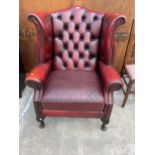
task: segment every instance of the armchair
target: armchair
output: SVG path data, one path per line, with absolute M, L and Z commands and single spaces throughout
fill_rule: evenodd
M 113 91 L 120 89 L 122 85 L 122 81 L 119 75 L 112 67 L 115 52 L 114 47 L 114 38 L 116 27 L 126 22 L 125 21 L 125 16 L 115 13 L 107 13 L 105 14 L 92 11 L 82 7 L 73 7 L 63 10 L 50 13 L 40 12 L 35 12 L 28 15 L 28 20 L 35 24 L 37 31 L 37 47 L 36 56 L 38 64 L 27 76 L 25 80 L 27 85 L 34 89 L 34 105 L 36 114 L 36 118 L 40 123 L 40 129 L 45 126 L 44 120 L 46 116 L 55 116 L 96 118 L 100 118 L 102 122 L 101 130 L 105 130 L 110 118 L 113 105 L 112 96 Z

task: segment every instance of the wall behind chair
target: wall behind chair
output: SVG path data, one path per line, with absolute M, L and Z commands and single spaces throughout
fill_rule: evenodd
M 134 16 L 134 0 L 81 0 L 30 0 L 20 0 L 20 5 L 19 12 L 20 16 L 19 27 L 19 34 L 20 52 L 21 60 L 23 63 L 26 72 L 30 71 L 35 65 L 36 63 L 35 57 L 36 47 L 36 32 L 35 28 L 33 24 L 28 22 L 27 19 L 27 15 L 32 12 L 37 11 L 53 11 L 62 9 L 75 5 L 83 6 L 89 9 L 96 10 L 94 11 L 109 12 L 116 12 L 124 14 L 127 18 L 127 22 L 126 24 L 119 27 L 117 31 L 116 38 L 116 53 L 115 57 L 114 66 L 119 72 L 121 69 L 126 56 L 130 56 L 130 54 L 126 54 L 128 48 L 128 50 L 134 48 L 130 42 L 133 41 L 132 37 L 129 35 L 133 34 L 133 29 L 132 31 Z M 131 59 L 130 58 L 130 62 L 133 63 Z

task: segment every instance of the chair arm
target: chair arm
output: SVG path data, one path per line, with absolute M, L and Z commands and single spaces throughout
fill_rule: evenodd
M 115 91 L 113 90 L 118 90 L 123 86 L 123 82 L 121 78 L 114 68 L 112 66 L 106 65 L 102 62 L 100 60 L 99 64 L 99 68 L 101 79 L 103 83 L 104 87 L 104 92 Z
M 25 81 L 26 85 L 28 85 L 30 87 L 34 89 L 38 89 L 41 90 L 44 86 L 46 82 L 46 81 L 51 69 L 51 63 L 52 65 L 51 61 L 48 61 L 48 62 L 40 64 L 33 68 L 30 72 L 26 77 Z

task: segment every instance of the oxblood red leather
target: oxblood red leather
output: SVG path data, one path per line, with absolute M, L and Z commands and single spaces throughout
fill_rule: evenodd
M 103 17 L 103 15 L 97 14 L 93 12 L 90 12 L 82 8 L 78 9 L 72 8 L 71 9 L 54 13 L 55 14 L 51 14 L 53 23 L 54 32 L 55 62 L 55 68 L 58 69 L 69 69 L 71 70 L 75 69 L 94 70 L 96 66 L 97 55 L 98 51 L 99 36 L 101 29 L 101 25 Z
M 100 76 L 102 80 L 104 87 L 105 88 L 112 87 L 113 85 L 115 86 L 117 85 L 121 87 L 123 84 L 122 80 L 116 71 L 112 66 L 107 65 L 100 61 L 99 64 Z
M 114 60 L 115 54 L 115 45 L 114 47 L 115 40 L 114 42 L 115 37 L 115 33 L 114 33 L 118 25 L 120 25 L 124 23 L 125 21 L 125 16 L 123 15 L 121 15 L 117 13 L 106 13 L 104 16 L 104 18 L 102 26 L 101 34 L 101 38 L 99 46 L 100 61 L 101 60 L 106 64 L 108 65 L 112 65 Z
M 49 13 L 45 12 L 37 12 L 31 13 L 28 17 L 29 20 L 35 24 L 37 31 L 37 49 L 36 56 L 38 64 L 28 75 L 26 79 L 26 84 L 34 89 L 34 104 L 37 120 L 43 124 L 43 120 L 45 116 L 57 116 L 80 117 L 96 117 L 101 118 L 103 125 L 102 127 L 109 122 L 109 120 L 113 105 L 112 100 L 112 94 L 113 90 L 119 89 L 122 84 L 121 80 L 117 72 L 112 67 L 115 52 L 114 45 L 114 37 L 116 28 L 125 22 L 125 17 L 117 13 L 107 13 L 107 14 L 96 12 L 80 7 L 72 7 L 64 10 Z
M 28 17 L 29 20 L 35 24 L 37 31 L 37 46 L 36 57 L 37 63 L 43 63 L 48 60 L 52 58 L 53 42 L 52 44 L 53 40 L 52 26 L 51 17 L 49 13 L 38 12 L 36 13 L 31 13 Z
M 54 70 L 49 76 L 49 78 L 46 84 L 46 89 L 43 94 L 41 102 L 42 102 L 43 107 L 47 109 L 62 110 L 83 110 L 81 111 L 87 110 L 85 111 L 92 110 L 99 110 L 103 109 L 104 104 L 104 99 L 101 88 L 101 84 L 98 76 L 96 72 L 92 71 L 66 71 Z M 79 79 L 80 76 L 80 81 Z
M 31 87 L 35 89 L 39 89 L 43 88 L 43 87 L 45 84 L 48 76 L 51 71 L 51 61 L 48 61 L 48 62 L 40 64 L 31 70 L 31 71 L 27 76 L 25 80 L 26 84 Z

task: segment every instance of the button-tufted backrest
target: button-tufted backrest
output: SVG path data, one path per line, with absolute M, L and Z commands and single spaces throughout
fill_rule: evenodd
M 70 69 L 91 70 L 95 70 L 98 53 L 98 46 L 100 33 L 103 16 L 102 14 L 94 13 L 96 12 L 91 12 L 83 8 L 75 7 L 74 7 L 67 10 L 62 11 L 53 13 L 51 14 L 52 18 L 53 25 L 54 43 L 54 59 L 55 69 L 63 69 L 61 70 Z

